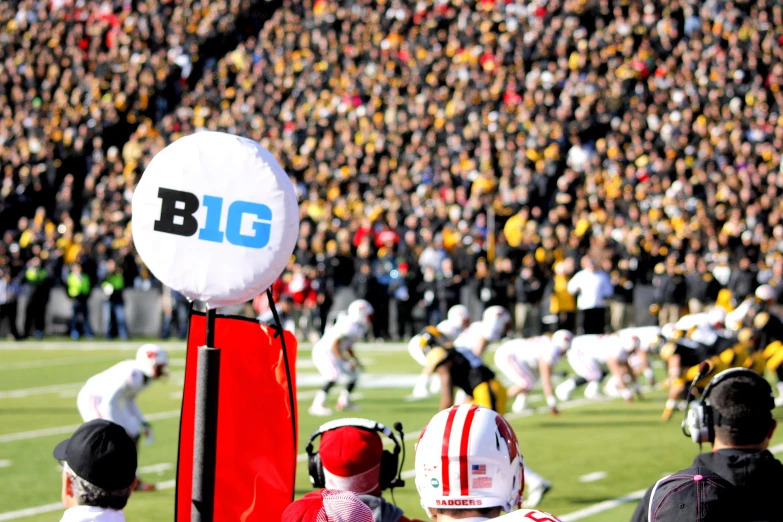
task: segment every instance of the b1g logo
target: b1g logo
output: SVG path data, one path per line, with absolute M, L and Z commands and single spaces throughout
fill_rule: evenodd
M 194 215 L 201 205 L 197 196 L 193 193 L 160 187 L 157 195 L 162 201 L 160 219 L 154 222 L 154 231 L 189 237 L 198 233 L 199 240 L 221 243 L 225 240 L 234 245 L 257 249 L 263 248 L 269 243 L 272 217 L 272 211 L 267 205 L 245 201 L 234 201 L 229 205 L 225 233 L 220 229 L 224 201 L 222 197 L 203 195 L 203 205 L 207 208 L 205 225 L 199 229 L 199 224 Z M 252 224 L 253 235 L 243 234 L 241 230 L 243 218 L 246 215 L 255 218 Z

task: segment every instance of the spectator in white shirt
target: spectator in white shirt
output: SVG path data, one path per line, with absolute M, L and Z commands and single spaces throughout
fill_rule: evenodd
M 581 318 L 580 332 L 587 334 L 597 334 L 604 333 L 606 318 L 606 299 L 613 295 L 613 288 L 609 277 L 605 272 L 598 270 L 596 262 L 592 259 L 585 257 L 582 262 L 582 270 L 576 273 L 572 279 L 568 282 L 567 289 L 570 294 L 577 296 L 577 307 L 580 312 Z

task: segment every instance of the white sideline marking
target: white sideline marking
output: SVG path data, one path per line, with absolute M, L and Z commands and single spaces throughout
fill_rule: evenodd
M 0 468 L 6 468 L 11 466 L 12 465 L 12 461 L 10 460 L 0 460 Z
M 47 367 L 51 366 L 55 367 L 87 363 L 115 360 L 119 357 L 115 354 L 110 356 L 94 357 L 73 357 L 53 358 L 13 362 L 4 364 L 0 367 L 0 371 L 23 369 L 29 369 Z
M 96 340 L 92 341 L 67 342 L 45 341 L 26 341 L 18 343 L 14 342 L 0 342 L 0 351 L 31 351 L 35 350 L 44 351 L 135 351 L 141 346 L 141 342 L 125 341 L 115 341 Z M 185 342 L 164 342 L 160 343 L 167 351 L 185 351 Z
M 603 479 L 607 477 L 608 473 L 604 471 L 599 471 L 591 473 L 580 476 L 578 480 L 583 483 L 588 483 L 597 481 Z
M 0 443 L 4 443 L 19 440 L 25 440 L 61 434 L 69 434 L 76 430 L 81 424 L 54 427 L 22 432 L 11 433 L 0 436 Z M 149 421 L 169 419 L 179 417 L 180 413 L 180 409 L 154 413 L 146 417 Z
M 3 513 L 0 513 L 0 522 L 8 521 L 61 510 L 65 510 L 62 502 L 58 502 L 20 510 Z M 168 480 L 157 483 L 156 486 L 158 490 L 164 490 L 173 488 L 176 484 L 176 480 Z
M 161 463 L 152 465 L 140 467 L 137 470 L 138 473 L 156 473 L 161 474 L 165 471 L 172 469 L 173 465 L 170 463 Z
M 65 510 L 62 502 L 58 502 L 30 508 L 8 512 L 0 514 L 0 521 L 7 521 L 36 515 L 61 510 Z
M 564 522 L 570 522 L 582 519 L 617 507 L 625 503 L 641 499 L 646 491 L 646 488 L 645 488 L 614 499 L 601 502 L 580 510 L 558 517 Z
M 0 399 L 17 398 L 22 398 L 35 395 L 39 395 L 51 393 L 57 393 L 76 390 L 80 389 L 84 385 L 86 381 L 71 383 L 38 387 L 26 388 L 10 390 L 0 390 Z M 184 372 L 179 371 L 170 373 L 171 378 L 175 378 L 184 377 Z

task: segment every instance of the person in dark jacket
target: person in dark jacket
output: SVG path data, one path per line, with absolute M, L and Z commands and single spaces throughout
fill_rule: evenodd
M 670 257 L 667 261 L 665 267 L 660 265 L 656 266 L 656 275 L 653 280 L 653 285 L 655 289 L 654 301 L 659 305 L 659 325 L 663 326 L 668 323 L 676 323 L 679 319 L 681 315 L 682 305 L 685 301 L 686 288 L 685 281 L 674 259 Z
M 120 339 L 127 340 L 129 337 L 126 320 L 124 295 L 125 281 L 122 268 L 118 267 L 116 263 L 113 259 L 109 259 L 106 264 L 106 273 L 101 287 L 105 295 L 105 299 L 103 305 L 103 313 L 106 323 L 105 337 L 111 340 L 113 331 L 115 328 Z
M 32 334 L 37 340 L 43 337 L 45 326 L 45 319 L 51 288 L 51 275 L 43 265 L 40 257 L 35 256 L 30 260 L 24 273 L 25 281 L 30 288 L 30 297 L 26 308 L 24 332 L 24 336 L 28 337 Z
M 748 297 L 752 295 L 758 285 L 756 278 L 758 274 L 752 269 L 750 257 L 744 256 L 739 260 L 739 269 L 732 269 L 730 277 L 727 286 L 732 293 L 732 299 L 738 304 Z
M 703 312 L 712 304 L 714 304 L 721 288 L 720 284 L 707 267 L 706 261 L 702 258 L 696 259 L 695 253 L 686 255 L 686 297 L 689 310 L 691 314 Z
M 743 499 L 745 520 L 760 522 L 783 521 L 783 514 L 778 497 L 780 486 L 783 482 L 783 463 L 774 458 L 768 447 L 777 425 L 770 411 L 772 390 L 769 384 L 762 378 L 746 374 L 727 378 L 714 386 L 709 395 L 713 411 L 720 415 L 713 415 L 713 425 L 714 439 L 712 452 L 698 455 L 693 462 L 693 466 L 708 468 L 737 487 L 739 496 Z M 649 522 L 647 512 L 653 487 L 649 489 L 640 502 L 630 522 Z
M 523 258 L 523 266 L 514 284 L 516 305 L 514 309 L 515 331 L 518 336 L 524 337 L 526 333 L 526 326 L 530 324 L 533 335 L 537 334 L 540 329 L 534 324 L 532 324 L 531 316 L 534 309 L 539 306 L 541 299 L 544 287 L 542 280 L 536 269 L 536 262 L 533 255 L 528 255 Z

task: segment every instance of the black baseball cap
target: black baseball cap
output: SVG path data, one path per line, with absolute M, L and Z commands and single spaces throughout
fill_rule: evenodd
M 701 467 L 691 467 L 668 476 L 658 481 L 652 491 L 648 508 L 648 522 L 722 522 L 728 520 L 734 520 L 733 516 L 738 512 L 739 500 L 736 489 L 733 485 L 707 468 Z
M 135 480 L 137 464 L 137 450 L 135 444 L 122 426 L 106 420 L 96 419 L 85 423 L 76 430 L 70 439 L 61 442 L 55 448 L 53 454 L 58 461 L 65 461 L 70 469 L 78 476 L 96 486 L 108 491 L 120 490 L 131 486 Z

